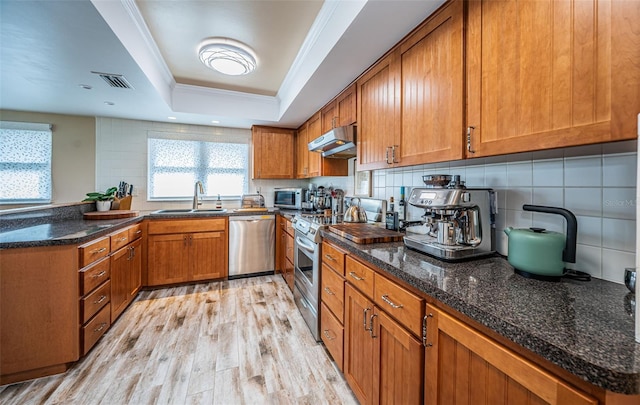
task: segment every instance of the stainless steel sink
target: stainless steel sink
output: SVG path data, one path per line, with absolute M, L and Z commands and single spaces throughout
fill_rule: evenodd
M 226 209 L 200 209 L 196 210 L 190 209 L 163 209 L 152 212 L 152 214 L 163 214 L 167 215 L 186 214 L 194 214 L 203 213 L 201 214 L 210 213 L 223 213 L 227 211 Z

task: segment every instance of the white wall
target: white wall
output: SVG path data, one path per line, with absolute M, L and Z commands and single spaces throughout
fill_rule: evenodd
M 499 210 L 496 227 L 497 247 L 501 254 L 507 255 L 507 237 L 502 230 L 508 226 L 519 228 L 538 226 L 552 230 L 565 232 L 565 221 L 561 216 L 522 211 L 522 204 L 531 204 L 564 207 L 576 215 L 578 223 L 577 263 L 572 267 L 589 273 L 595 277 L 623 284 L 624 267 L 635 267 L 636 237 L 636 141 L 621 142 L 553 150 L 417 166 L 405 168 L 374 171 L 373 176 L 374 198 L 399 199 L 400 186 L 423 187 L 422 174 L 459 174 L 468 187 L 490 187 L 497 190 Z M 410 219 L 418 219 L 425 211 L 411 206 L 409 210 Z
M 123 181 L 134 185 L 134 196 L 131 209 L 143 211 L 176 208 L 187 208 L 191 206 L 191 200 L 183 201 L 147 201 L 147 135 L 148 131 L 198 134 L 205 135 L 233 135 L 250 136 L 251 130 L 245 129 L 165 123 L 100 117 L 96 119 L 96 184 L 98 190 L 104 190 Z M 347 177 L 325 177 L 305 180 L 250 180 L 249 193 L 260 191 L 265 198 L 266 206 L 273 206 L 275 187 L 308 187 L 310 183 L 344 189 L 350 184 L 353 190 L 353 176 L 349 182 Z M 224 208 L 238 208 L 239 200 L 222 202 Z M 207 203 L 205 198 L 205 207 L 213 206 L 213 202 Z M 211 199 L 217 197 L 212 193 Z

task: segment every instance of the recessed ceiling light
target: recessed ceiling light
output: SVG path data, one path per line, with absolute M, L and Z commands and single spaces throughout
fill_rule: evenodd
M 177 118 L 173 116 L 166 117 L 170 120 L 176 120 Z
M 112 106 L 116 104 L 113 102 L 108 101 L 104 101 L 104 104 L 110 106 Z
M 247 46 L 237 41 L 226 38 L 209 38 L 200 44 L 198 52 L 201 62 L 206 66 L 221 73 L 228 75 L 244 75 L 253 72 L 257 65 L 255 53 Z
M 85 84 L 79 84 L 79 88 L 80 87 L 86 90 L 91 90 L 92 88 L 92 86 Z
M 221 122 L 217 120 L 215 120 L 210 121 L 214 124 L 218 124 Z

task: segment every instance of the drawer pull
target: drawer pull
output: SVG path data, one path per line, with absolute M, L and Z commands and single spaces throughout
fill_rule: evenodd
M 142 232 L 142 230 L 138 230 L 134 233 L 137 235 L 141 234 Z
M 128 238 L 127 237 L 123 237 L 118 240 L 121 242 L 126 241 Z
M 89 252 L 92 254 L 97 254 L 105 252 L 108 249 L 104 247 L 99 249 L 95 249 Z
M 329 260 L 336 262 L 336 259 L 330 255 L 329 254 L 325 254 L 325 258 L 327 258 Z
M 324 336 L 329 340 L 332 341 L 330 340 L 335 340 L 336 338 L 335 334 L 333 337 L 331 335 L 330 337 L 329 330 L 327 329 L 323 331 Z
M 331 295 L 335 295 L 335 293 L 331 291 L 328 287 L 325 287 L 324 290 L 327 294 Z
M 95 303 L 96 305 L 102 303 L 107 297 L 106 295 L 102 295 L 97 301 L 94 301 L 94 305 Z
M 98 328 L 94 329 L 94 332 L 97 333 L 102 331 L 107 325 L 107 324 L 108 323 L 104 322 L 100 324 Z
M 102 270 L 104 271 L 101 271 L 100 273 L 92 275 L 91 277 L 94 278 L 100 278 L 104 276 L 105 274 L 106 276 L 106 271 Z
M 401 304 L 396 304 L 391 301 L 388 297 L 388 295 L 384 294 L 386 295 L 382 295 L 381 299 L 386 303 L 390 305 L 392 308 L 397 309 L 403 308 L 403 305 Z
M 349 275 L 353 278 L 358 281 L 361 281 L 365 279 L 361 277 L 360 277 L 354 272 L 350 272 Z

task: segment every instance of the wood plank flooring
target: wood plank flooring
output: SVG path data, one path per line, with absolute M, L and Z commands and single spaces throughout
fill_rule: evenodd
M 335 367 L 322 345 L 315 342 L 294 303 L 291 293 L 280 275 L 273 275 L 147 291 L 143 291 L 87 356 L 63 374 L 0 387 L 0 404 L 298 404 L 358 404 L 341 374 Z

